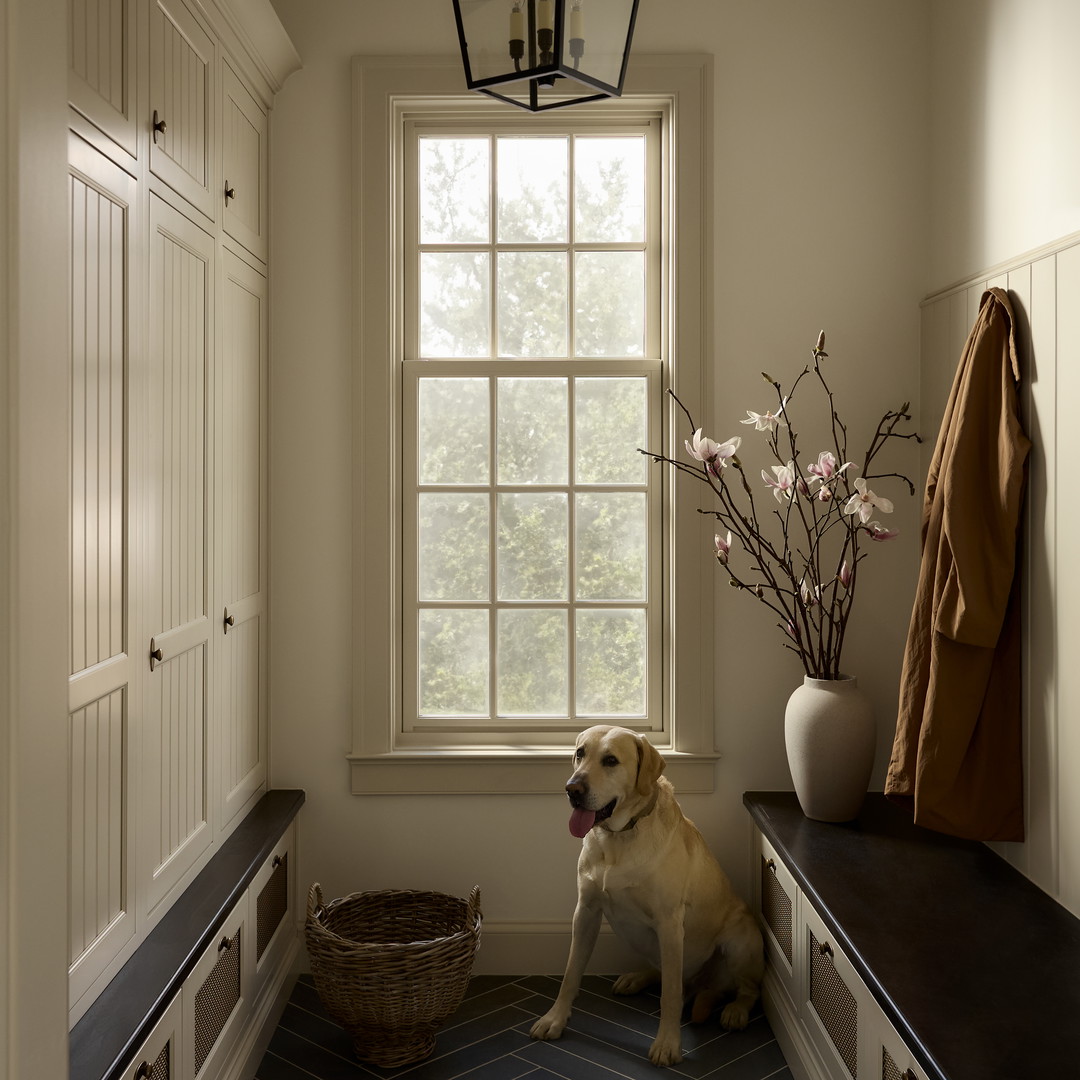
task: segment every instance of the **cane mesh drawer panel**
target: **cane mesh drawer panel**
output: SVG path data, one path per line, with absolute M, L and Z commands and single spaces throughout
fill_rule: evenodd
M 288 853 L 275 858 L 274 871 L 258 895 L 256 907 L 256 961 L 260 960 L 288 909 Z
M 888 1049 L 882 1048 L 882 1069 L 881 1080 L 903 1080 L 902 1074 L 900 1070 L 889 1053 Z
M 240 975 L 241 971 L 241 929 L 230 939 L 223 939 L 218 960 L 196 993 L 194 1009 L 194 1075 L 197 1076 L 240 999 L 241 991 Z
M 818 1017 L 851 1076 L 857 1079 L 857 1034 L 858 1026 L 857 1003 L 851 991 L 835 967 L 830 946 L 819 943 L 812 930 L 810 932 L 809 999 Z
M 792 900 L 777 877 L 775 870 L 775 861 L 762 855 L 760 859 L 761 865 L 761 901 L 762 915 L 790 965 L 793 960 L 793 919 Z
M 171 1061 L 171 1041 L 165 1044 L 152 1064 L 146 1061 L 142 1062 L 134 1074 L 133 1080 L 172 1080 Z

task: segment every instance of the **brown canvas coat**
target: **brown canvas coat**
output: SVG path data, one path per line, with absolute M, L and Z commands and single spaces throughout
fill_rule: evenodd
M 1021 840 L 1024 832 L 1020 677 L 1020 628 L 1018 534 L 1030 443 L 1019 423 L 1013 311 L 1005 291 L 994 288 L 984 293 L 956 374 L 928 474 L 922 513 L 922 561 L 902 669 L 897 727 L 885 788 L 888 797 L 913 808 L 915 823 L 946 833 L 978 840 Z

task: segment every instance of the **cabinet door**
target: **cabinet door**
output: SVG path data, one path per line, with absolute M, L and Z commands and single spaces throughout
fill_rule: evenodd
M 874 1070 L 870 1075 L 877 1080 L 926 1080 L 923 1071 L 916 1063 L 913 1056 L 891 1025 L 879 1011 L 872 1019 L 873 1023 L 869 1025 L 874 1059 Z
M 267 228 L 268 214 L 266 185 L 268 157 L 267 144 L 268 127 L 266 115 L 226 61 L 223 65 L 223 226 L 230 236 L 265 263 L 267 256 Z
M 256 989 L 260 990 L 265 980 L 270 974 L 290 939 L 295 939 L 294 908 L 295 886 L 295 823 L 287 831 L 253 880 L 249 890 L 251 898 L 251 919 L 253 924 Z
M 153 173 L 209 218 L 216 220 L 218 202 L 213 169 L 215 86 L 215 42 L 182 0 L 151 0 L 150 19 L 150 122 L 151 130 L 150 167 Z
M 136 675 L 132 653 L 130 521 L 124 511 L 129 484 L 132 288 L 135 277 L 131 261 L 136 182 L 77 136 L 69 137 L 71 382 L 70 517 L 69 762 L 70 833 L 69 856 L 69 961 L 71 1000 L 76 1002 L 133 935 L 135 919 L 130 795 L 132 718 L 137 702 L 132 690 Z
M 178 994 L 139 1051 L 121 1074 L 120 1080 L 181 1080 L 185 1077 L 183 1056 L 184 1046 L 182 1021 L 183 1015 L 181 998 Z
M 185 1045 L 188 1058 L 188 1075 L 196 1079 L 217 1075 L 219 1065 L 228 1054 L 235 1035 L 245 1014 L 245 1005 L 250 995 L 250 979 L 246 954 L 249 947 L 247 919 L 248 892 L 243 897 L 185 981 L 182 989 Z
M 266 782 L 266 659 L 265 578 L 266 484 L 267 280 L 229 251 L 223 251 L 222 340 L 218 363 L 217 426 L 217 590 L 219 623 L 214 631 L 220 640 L 214 756 L 220 774 L 223 827 L 231 821 Z
M 808 903 L 803 903 L 801 923 L 806 960 L 802 974 L 801 1014 L 809 1037 L 828 1075 L 841 1080 L 849 1076 L 852 1080 L 874 1074 L 865 1064 L 868 1042 L 862 1034 L 866 1014 L 876 1008 L 851 964 L 832 938 L 823 922 Z
M 757 832 L 756 837 L 754 895 L 763 926 L 767 960 L 793 1004 L 797 997 L 794 985 L 795 952 L 798 942 L 796 923 L 797 887 L 793 878 L 766 838 Z
M 136 0 L 69 0 L 69 100 L 76 109 L 116 143 L 134 157 L 137 151 L 136 124 L 135 40 L 136 36 Z
M 211 657 L 211 621 L 209 617 L 209 539 L 212 534 L 210 411 L 212 407 L 213 239 L 157 197 L 151 196 L 149 462 L 145 522 L 148 534 L 147 622 L 153 633 L 142 655 L 149 668 L 141 818 L 147 831 L 146 865 L 152 876 L 149 895 L 151 909 L 183 877 L 210 841 L 209 798 L 205 761 Z

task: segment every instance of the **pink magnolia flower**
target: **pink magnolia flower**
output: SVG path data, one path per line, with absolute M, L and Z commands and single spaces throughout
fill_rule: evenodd
M 761 475 L 767 485 L 773 489 L 773 494 L 777 501 L 781 502 L 786 498 L 790 501 L 795 490 L 796 480 L 795 470 L 793 461 L 789 461 L 786 465 L 776 465 L 771 467 L 776 479 L 771 476 L 763 469 Z
M 725 537 L 721 537 L 719 533 L 714 536 L 714 540 L 716 551 L 716 558 L 721 565 L 727 565 L 729 556 L 732 538 L 732 534 L 729 530 Z
M 805 605 L 811 607 L 815 605 L 820 598 L 820 586 L 812 587 L 808 584 L 804 577 L 800 582 L 800 594 Z
M 818 463 L 807 466 L 807 472 L 811 479 L 811 484 L 815 479 L 823 484 L 840 475 L 847 469 L 853 466 L 852 462 L 846 462 L 839 468 L 835 456 L 828 450 L 819 453 Z
M 866 524 L 872 516 L 875 507 L 883 513 L 889 513 L 893 511 L 893 503 L 886 498 L 877 495 L 868 488 L 864 478 L 859 478 L 855 480 L 856 493 L 851 496 L 844 508 L 844 514 L 848 515 L 858 513 L 861 523 Z
M 819 490 L 816 497 L 819 501 L 828 502 L 833 499 L 833 494 L 831 488 L 823 485 Z
M 899 530 L 891 530 L 885 527 L 878 521 L 871 521 L 865 527 L 865 531 L 869 534 L 871 539 L 875 541 L 886 541 L 891 539 L 898 535 Z
M 718 443 L 702 435 L 702 429 L 698 428 L 694 433 L 692 441 L 688 440 L 684 442 L 686 449 L 691 456 L 707 465 L 725 467 L 728 459 L 734 456 L 741 442 L 741 437 L 734 437 L 722 443 Z
M 786 422 L 781 418 L 786 404 L 786 397 L 782 402 L 778 414 L 773 414 L 770 410 L 760 414 L 747 409 L 747 419 L 739 421 L 743 424 L 754 424 L 757 431 L 767 430 L 774 431 L 779 427 L 787 427 Z

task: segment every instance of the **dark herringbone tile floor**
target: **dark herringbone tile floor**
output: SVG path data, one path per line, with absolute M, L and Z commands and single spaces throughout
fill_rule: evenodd
M 559 978 L 544 976 L 474 976 L 462 1007 L 440 1031 L 433 1056 L 404 1069 L 386 1070 L 358 1063 L 347 1035 L 326 1016 L 309 975 L 300 977 L 256 1074 L 258 1080 L 381 1080 L 400 1077 L 415 1080 L 652 1080 L 664 1075 L 693 1080 L 793 1080 L 759 1005 L 744 1032 L 725 1032 L 715 1015 L 703 1025 L 683 1024 L 684 1061 L 664 1074 L 649 1064 L 646 1054 L 656 1032 L 659 999 L 650 992 L 633 997 L 613 997 L 611 977 L 587 976 L 569 1024 L 560 1041 L 532 1042 L 527 1034 L 534 1020 L 546 1011 L 558 990 Z

